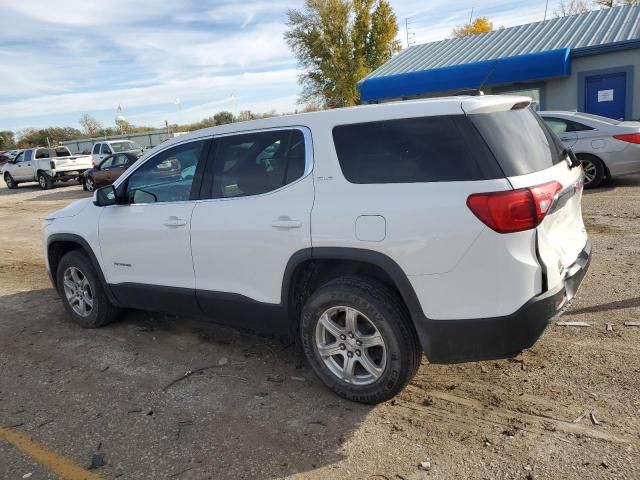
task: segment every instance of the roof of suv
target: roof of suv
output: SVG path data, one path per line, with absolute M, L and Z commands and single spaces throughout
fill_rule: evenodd
M 391 102 L 379 104 L 373 104 L 272 117 L 268 118 L 228 124 L 198 130 L 166 141 L 149 151 L 147 155 L 152 155 L 156 150 L 164 149 L 168 146 L 193 139 L 214 135 L 221 135 L 263 129 L 296 126 L 308 126 L 315 125 L 330 128 L 337 125 L 352 123 L 359 123 L 392 119 L 439 115 L 454 115 L 484 113 L 509 110 L 516 104 L 528 103 L 532 100 L 528 97 L 505 95 L 484 95 L 482 96 L 455 96 Z

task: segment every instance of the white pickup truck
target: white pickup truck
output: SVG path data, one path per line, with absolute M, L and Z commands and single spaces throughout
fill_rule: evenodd
M 50 189 L 56 181 L 77 180 L 84 171 L 92 168 L 92 155 L 72 155 L 66 146 L 52 148 L 32 148 L 22 151 L 11 161 L 6 163 L 1 170 L 2 175 L 9 189 L 17 188 L 19 183 L 37 181 L 42 189 Z

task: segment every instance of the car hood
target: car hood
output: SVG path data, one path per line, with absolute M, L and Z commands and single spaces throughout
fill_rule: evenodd
M 45 218 L 49 220 L 59 218 L 72 217 L 77 215 L 89 205 L 93 202 L 92 198 L 86 198 L 84 199 L 78 200 L 57 211 L 53 212 Z

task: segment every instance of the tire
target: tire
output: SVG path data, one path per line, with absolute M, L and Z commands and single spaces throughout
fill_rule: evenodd
M 358 276 L 345 276 L 332 281 L 317 289 L 310 297 L 303 308 L 300 331 L 302 348 L 314 371 L 326 386 L 338 395 L 349 400 L 370 404 L 375 404 L 390 399 L 403 389 L 413 378 L 420 364 L 422 352 L 417 336 L 407 312 L 398 294 L 388 286 L 371 278 Z M 348 311 L 356 311 L 354 337 L 350 338 L 346 317 Z M 347 361 L 354 365 L 350 380 L 345 380 Z M 366 343 L 374 344 L 378 334 L 384 344 L 366 348 Z M 322 356 L 319 349 L 324 346 L 331 349 L 331 354 Z M 340 328 L 332 333 L 325 327 L 328 319 L 331 329 Z M 346 332 L 342 338 L 337 335 L 341 332 Z
M 605 176 L 605 169 L 601 160 L 593 155 L 585 154 L 578 154 L 577 157 L 580 161 L 583 168 L 585 179 L 584 187 L 588 189 L 598 187 L 602 182 Z
M 18 186 L 18 184 L 8 172 L 4 174 L 4 179 L 8 189 L 16 189 Z
M 83 188 L 87 191 L 91 192 L 95 191 L 95 182 L 90 176 L 86 176 L 88 177 L 85 177 Z
M 97 328 L 105 325 L 113 321 L 119 313 L 119 309 L 110 302 L 95 270 L 90 260 L 82 250 L 73 250 L 63 256 L 59 263 L 56 274 L 56 280 L 60 297 L 66 310 L 76 323 L 85 328 Z M 82 292 L 81 297 L 73 296 L 74 290 Z M 90 310 L 88 303 L 87 298 L 91 299 Z M 86 314 L 82 314 L 82 303 Z M 75 284 L 73 289 L 71 284 Z
M 41 173 L 38 173 L 38 182 L 42 190 L 47 190 L 53 187 L 53 180 L 50 176 L 43 172 L 39 172 Z

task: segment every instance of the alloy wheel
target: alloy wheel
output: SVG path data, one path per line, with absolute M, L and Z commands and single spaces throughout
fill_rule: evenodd
M 593 182 L 597 175 L 597 167 L 591 160 L 581 159 L 580 161 L 582 165 L 585 179 L 585 185 L 589 185 Z
M 93 192 L 95 188 L 95 185 L 93 180 L 91 177 L 87 177 L 85 181 L 87 191 Z
M 336 306 L 327 310 L 320 316 L 315 329 L 315 348 L 327 368 L 337 377 L 346 383 L 361 386 L 372 384 L 382 376 L 387 363 L 387 350 L 383 337 L 373 323 L 361 312 L 351 307 L 343 306 Z
M 67 268 L 64 273 L 63 279 L 64 285 L 63 285 L 65 296 L 69 304 L 75 313 L 83 317 L 89 316 L 93 310 L 94 300 L 93 293 L 89 282 L 86 276 L 79 268 L 71 266 Z

